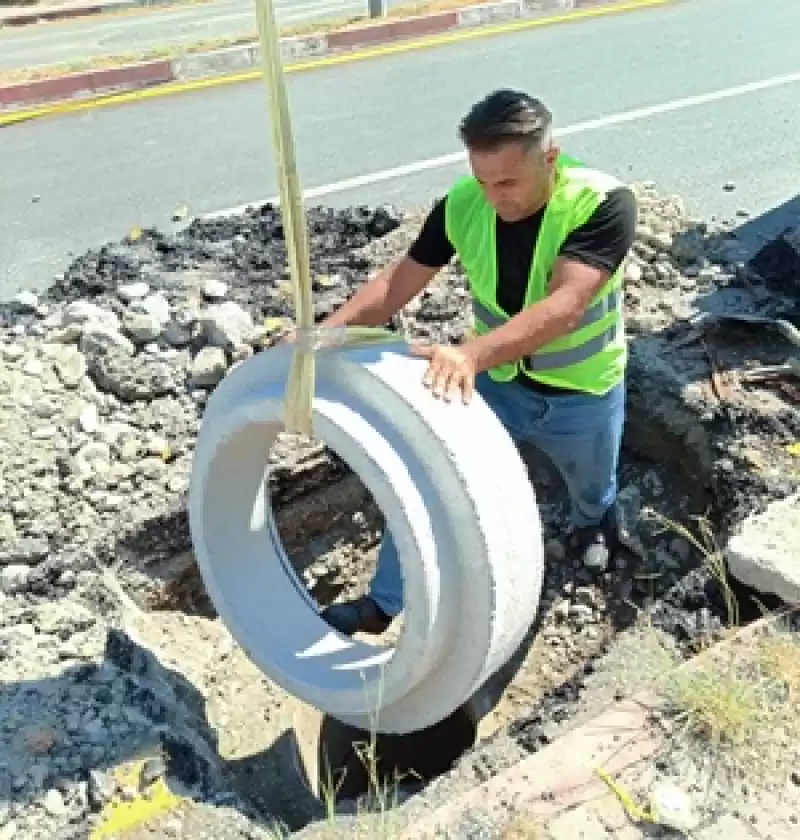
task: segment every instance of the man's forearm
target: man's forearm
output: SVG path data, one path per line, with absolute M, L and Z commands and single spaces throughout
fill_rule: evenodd
M 556 263 L 550 281 L 551 293 L 542 300 L 524 309 L 498 328 L 483 336 L 473 339 L 470 343 L 475 354 L 476 368 L 480 372 L 505 363 L 512 362 L 533 354 L 542 347 L 576 329 L 590 303 L 608 279 L 609 275 L 605 270 L 560 258 Z
M 346 302 L 322 323 L 326 326 L 382 326 L 429 283 L 437 270 L 422 266 L 405 257 L 384 268 L 365 284 Z
M 565 299 L 556 294 L 528 307 L 501 326 L 484 335 L 473 339 L 469 342 L 475 351 L 477 372 L 481 372 L 502 364 L 515 361 L 533 354 L 540 348 L 572 331 L 580 321 L 581 313 L 569 299 Z
M 389 302 L 388 268 L 386 268 L 360 288 L 355 294 L 333 313 L 323 321 L 323 326 L 379 326 L 385 323 L 394 313 L 390 311 Z

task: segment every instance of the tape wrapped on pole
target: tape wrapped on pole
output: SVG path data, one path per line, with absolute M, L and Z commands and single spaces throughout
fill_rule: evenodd
M 313 308 L 307 233 L 302 192 L 300 187 L 281 57 L 280 39 L 271 0 L 256 0 L 257 17 L 275 155 L 277 176 L 280 191 L 282 216 L 295 308 L 295 319 L 298 329 L 307 334 L 313 326 Z M 314 354 L 306 346 L 307 342 L 296 345 L 287 391 L 285 423 L 288 431 L 310 436 L 315 371 Z

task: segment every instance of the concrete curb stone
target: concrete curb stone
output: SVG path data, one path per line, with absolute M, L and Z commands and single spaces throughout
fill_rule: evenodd
M 186 82 L 256 70 L 262 65 L 259 44 L 243 44 L 208 52 L 187 54 L 171 59 L 142 62 L 119 67 L 81 72 L 0 87 L 0 112 L 90 98 L 101 95 L 135 90 L 171 82 Z M 282 57 L 287 65 L 339 54 L 352 50 L 504 22 L 522 18 L 604 5 L 614 6 L 617 0 L 539 0 L 535 4 L 525 0 L 498 0 L 477 6 L 382 22 L 351 29 L 336 30 L 328 33 L 286 37 L 281 39 Z M 133 0 L 124 0 L 131 5 L 140 5 Z
M 753 514 L 743 521 L 728 542 L 725 552 L 731 574 L 743 583 L 759 591 L 778 595 L 785 603 L 800 604 L 800 492 L 786 498 L 770 502 L 765 510 Z
M 64 76 L 21 83 L 0 87 L 0 112 L 14 108 L 97 96 L 124 90 L 131 90 L 166 83 L 174 80 L 173 63 L 165 59 L 119 67 L 68 74 Z
M 246 44 L 206 53 L 186 54 L 170 61 L 172 77 L 170 81 L 186 81 L 207 78 L 213 76 L 239 72 L 251 69 L 256 66 L 261 59 L 259 46 L 255 44 Z
M 504 0 L 504 2 L 461 8 L 457 13 L 457 27 L 475 26 L 501 22 L 522 17 L 525 11 L 523 3 L 516 0 Z M 545 11 L 560 8 L 557 4 L 548 4 L 548 8 L 541 9 Z

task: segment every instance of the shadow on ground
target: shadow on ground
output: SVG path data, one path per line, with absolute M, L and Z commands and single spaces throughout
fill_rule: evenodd
M 20 810 L 52 787 L 62 792 L 65 804 L 62 816 L 69 817 L 73 827 L 58 837 L 85 837 L 82 815 L 101 812 L 113 799 L 130 802 L 139 797 L 146 799 L 154 783 L 161 782 L 178 796 L 226 804 L 224 777 L 227 770 L 216 751 L 216 735 L 206 719 L 203 696 L 181 674 L 166 668 L 123 630 L 113 628 L 106 631 L 104 656 L 98 661 L 69 666 L 56 676 L 3 685 L 0 703 L 7 719 L 17 722 L 2 757 L 3 773 L 0 778 L 0 807 L 8 805 Z M 135 778 L 119 772 L 128 763 L 140 763 Z

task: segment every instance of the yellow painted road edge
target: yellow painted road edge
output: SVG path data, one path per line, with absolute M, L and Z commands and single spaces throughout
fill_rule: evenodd
M 674 4 L 678 0 L 629 0 L 624 2 L 528 20 L 519 20 L 445 33 L 397 43 L 391 43 L 289 64 L 285 68 L 286 74 L 324 68 L 424 49 L 459 43 L 470 40 L 523 31 L 598 17 L 608 16 Z M 260 79 L 263 71 L 259 68 L 238 73 L 195 80 L 172 82 L 145 89 L 105 95 L 86 100 L 55 103 L 0 116 L 0 127 L 47 116 L 70 113 L 163 97 L 175 94 L 209 89 L 226 85 Z

